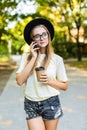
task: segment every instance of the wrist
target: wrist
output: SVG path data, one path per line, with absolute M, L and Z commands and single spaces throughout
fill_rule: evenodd
M 51 86 L 53 82 L 53 79 L 49 78 L 48 81 L 48 85 Z
M 36 60 L 37 56 L 32 56 L 31 60 L 32 58 L 32 60 Z

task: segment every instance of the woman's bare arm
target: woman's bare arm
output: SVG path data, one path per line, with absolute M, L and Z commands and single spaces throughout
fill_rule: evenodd
M 42 74 L 40 78 L 40 81 L 45 84 L 47 84 L 52 87 L 58 90 L 66 90 L 68 87 L 68 81 L 64 81 L 66 82 L 62 81 L 54 80 L 48 77 L 46 74 Z
M 48 82 L 48 86 L 49 85 L 56 89 L 61 90 L 67 90 L 68 86 L 68 81 L 65 82 L 61 81 L 53 80 L 49 80 Z
M 36 45 L 38 44 L 33 42 L 30 44 L 30 48 L 32 56 L 31 60 L 29 62 L 22 71 L 23 72 L 18 73 L 16 76 L 16 78 L 17 84 L 21 86 L 24 82 L 25 83 L 30 74 L 36 60 L 37 56 L 37 50 L 40 48 L 34 48 L 35 44 Z
M 29 62 L 22 71 L 23 72 L 18 73 L 16 76 L 16 78 L 17 84 L 21 86 L 22 84 L 26 82 L 27 78 L 28 78 L 33 67 L 36 59 L 35 57 L 32 57 L 30 61 Z

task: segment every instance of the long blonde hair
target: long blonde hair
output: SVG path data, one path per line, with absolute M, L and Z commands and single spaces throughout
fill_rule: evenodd
M 48 33 L 48 45 L 46 47 L 46 52 L 45 50 L 46 55 L 41 65 L 41 66 L 45 67 L 46 70 L 50 62 L 52 54 L 54 53 L 53 48 L 51 43 L 51 39 L 50 34 L 46 27 L 43 25 L 38 25 L 38 26 L 36 26 L 32 29 L 31 33 L 31 37 L 32 37 L 32 33 L 34 29 L 35 28 L 39 26 L 39 27 L 41 27 L 45 29 Z M 38 50 L 37 54 L 38 53 L 35 63 L 31 71 L 32 74 L 33 72 L 33 71 L 37 65 L 40 53 Z M 32 56 L 31 52 L 30 52 L 27 59 L 27 64 L 29 62 L 32 57 Z

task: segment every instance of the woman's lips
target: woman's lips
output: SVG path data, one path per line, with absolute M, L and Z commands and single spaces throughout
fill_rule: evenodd
M 40 44 L 45 44 L 45 42 L 40 42 Z

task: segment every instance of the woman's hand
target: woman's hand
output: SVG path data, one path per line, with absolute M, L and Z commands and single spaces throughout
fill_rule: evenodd
M 43 84 L 48 84 L 50 79 L 51 78 L 47 78 L 49 77 L 44 73 L 42 73 L 40 77 L 40 82 L 45 83 Z
M 44 84 L 46 84 L 58 90 L 67 90 L 68 86 L 68 81 L 64 81 L 66 82 L 62 81 L 54 80 L 50 78 L 45 74 L 43 74 L 45 73 L 41 74 L 40 78 L 40 82 Z
M 39 50 L 39 47 L 34 47 L 39 44 L 37 44 L 37 43 L 33 41 L 30 45 L 30 50 L 33 58 L 34 56 L 36 59 L 37 55 L 37 51 Z

